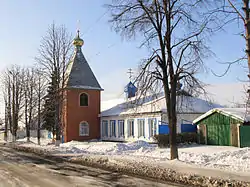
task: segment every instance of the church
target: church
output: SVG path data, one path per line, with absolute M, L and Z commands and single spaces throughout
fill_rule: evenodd
M 97 80 L 82 52 L 82 48 L 84 41 L 79 37 L 79 30 L 76 37 L 73 41 L 73 44 L 75 49 L 72 58 L 68 64 L 66 74 L 66 82 L 64 90 L 64 98 L 63 109 L 62 133 L 64 142 L 68 142 L 74 140 L 81 141 L 100 138 L 100 118 L 98 117 L 100 113 L 101 93 L 103 90 Z
M 68 142 L 73 140 L 78 141 L 83 141 L 95 139 L 110 141 L 133 141 L 138 140 L 153 141 L 153 136 L 160 133 L 160 128 L 167 127 L 168 123 L 166 112 L 165 98 L 163 93 L 156 95 L 151 95 L 144 98 L 135 98 L 137 89 L 131 81 L 129 83 L 125 88 L 125 92 L 127 95 L 123 102 L 114 106 L 110 106 L 105 110 L 101 112 L 101 93 L 102 89 L 91 69 L 82 52 L 83 40 L 79 37 L 79 30 L 76 37 L 73 41 L 74 49 L 74 53 L 68 65 L 66 75 L 67 80 L 64 91 L 64 96 L 62 129 L 63 141 Z M 177 97 L 178 112 L 177 133 L 184 132 L 185 125 L 192 123 L 193 120 L 199 116 L 214 108 L 220 108 L 221 106 L 187 94 L 182 94 L 186 91 L 183 90 L 178 92 Z M 139 102 L 139 105 L 135 104 Z

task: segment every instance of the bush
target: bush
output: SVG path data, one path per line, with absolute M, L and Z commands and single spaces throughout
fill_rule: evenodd
M 181 133 L 177 134 L 177 144 L 186 143 L 197 143 L 197 133 L 195 132 L 191 133 Z M 161 135 L 156 135 L 155 134 L 154 139 L 157 143 L 159 147 L 168 147 L 169 145 L 169 134 L 159 134 Z

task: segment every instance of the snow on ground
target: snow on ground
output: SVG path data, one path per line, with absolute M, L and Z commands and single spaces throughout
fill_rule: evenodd
M 19 139 L 18 138 L 17 142 L 22 143 L 24 143 L 25 141 L 27 147 L 28 146 L 30 146 L 28 145 L 33 146 L 38 146 L 37 143 L 38 143 L 37 138 L 31 137 L 30 138 L 30 142 L 28 143 L 26 143 L 27 141 L 27 138 Z M 50 139 L 41 138 L 40 140 L 40 144 L 43 146 L 47 145 L 46 146 L 52 142 L 52 140 Z
M 139 141 L 127 143 L 107 142 L 95 141 L 97 142 L 81 142 L 73 141 L 66 143 L 60 145 L 60 147 L 56 147 L 53 145 L 46 145 L 52 140 L 41 139 L 42 146 L 39 146 L 33 143 L 23 143 L 24 146 L 34 147 L 38 147 L 49 151 L 53 154 L 67 156 L 81 156 L 85 155 L 98 156 L 118 157 L 122 159 L 136 160 L 151 163 L 160 163 L 169 162 L 170 152 L 170 148 L 160 148 L 155 144 L 150 144 L 144 141 Z M 250 148 L 241 148 L 226 146 L 215 146 L 199 145 L 194 144 L 190 145 L 184 145 L 179 148 L 179 163 L 185 163 L 195 165 L 200 167 L 215 168 L 231 171 L 244 172 L 250 172 Z M 31 141 L 36 143 L 36 139 L 31 139 Z M 26 140 L 18 140 L 21 141 L 27 141 Z

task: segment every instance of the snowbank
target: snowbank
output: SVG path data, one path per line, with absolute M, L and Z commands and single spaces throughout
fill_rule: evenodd
M 160 163 L 162 164 L 170 162 L 169 160 L 170 154 L 170 149 L 166 148 L 160 148 L 155 144 L 150 144 L 144 141 L 137 141 L 129 143 L 105 142 L 81 142 L 73 141 L 66 143 L 60 145 L 60 147 L 56 147 L 53 145 L 47 145 L 49 140 L 41 140 L 42 145 L 40 146 L 33 143 L 23 143 L 24 146 L 29 147 L 37 147 L 45 150 L 54 154 L 55 155 L 59 155 L 79 157 L 88 155 L 89 156 L 107 155 L 108 156 L 118 156 L 123 159 L 125 159 L 148 162 L 149 163 Z M 207 168 L 216 168 L 226 170 L 228 171 L 247 172 L 250 174 L 250 148 L 241 148 L 226 146 L 210 146 L 198 145 L 192 144 L 194 145 L 189 145 L 183 146 L 179 148 L 179 160 L 181 163 L 185 163 Z M 33 142 L 37 142 L 32 139 L 31 140 Z

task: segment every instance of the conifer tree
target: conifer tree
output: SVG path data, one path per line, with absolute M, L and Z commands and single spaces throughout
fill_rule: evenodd
M 55 110 L 54 99 L 55 101 L 56 86 L 55 73 L 53 72 L 51 76 L 51 82 L 50 82 L 47 90 L 47 94 L 44 99 L 45 99 L 44 105 L 43 118 L 44 123 L 43 124 L 43 128 L 45 128 L 47 130 L 52 132 L 54 137 L 55 133 L 55 116 L 56 118 Z

